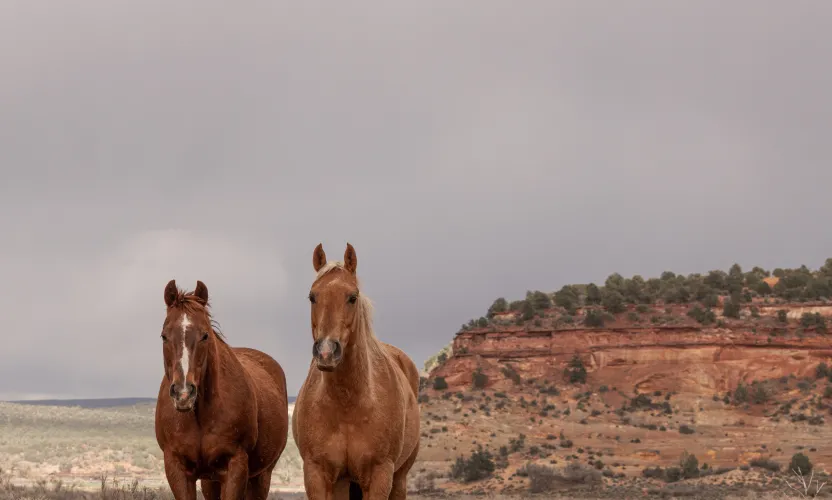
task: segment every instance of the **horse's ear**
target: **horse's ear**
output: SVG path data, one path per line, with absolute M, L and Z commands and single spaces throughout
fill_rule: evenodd
M 164 291 L 164 297 L 166 305 L 170 308 L 174 303 L 178 295 L 178 292 L 176 284 L 175 279 L 171 279 L 167 284 Z
M 194 291 L 194 295 L 201 300 L 204 304 L 208 304 L 208 291 L 206 285 L 201 281 L 197 280 L 196 287 Z
M 356 273 L 357 265 L 357 258 L 355 250 L 351 244 L 347 242 L 347 245 L 344 256 L 344 261 L 343 259 L 345 269 L 354 275 Z
M 319 243 L 315 248 L 313 252 L 313 267 L 316 273 L 327 263 L 327 259 L 321 243 Z

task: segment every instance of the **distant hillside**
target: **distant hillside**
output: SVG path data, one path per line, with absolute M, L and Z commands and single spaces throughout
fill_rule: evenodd
M 90 409 L 99 408 L 106 408 L 123 406 L 127 406 L 144 403 L 155 403 L 156 398 L 129 397 L 127 398 L 107 398 L 85 399 L 55 399 L 33 400 L 27 400 L 7 401 L 11 403 L 30 405 L 68 407 L 78 407 Z
M 139 404 L 155 404 L 156 398 L 129 397 L 127 398 L 107 398 L 85 399 L 54 399 L 6 401 L 10 403 L 43 406 L 73 407 L 77 407 L 89 409 L 102 408 L 109 408 L 134 405 Z M 294 403 L 296 397 L 292 396 L 288 398 L 288 403 Z

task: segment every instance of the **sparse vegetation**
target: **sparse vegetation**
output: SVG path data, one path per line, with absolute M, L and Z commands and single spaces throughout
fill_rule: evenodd
M 601 286 L 592 283 L 585 285 L 564 285 L 552 295 L 541 291 L 528 291 L 524 299 L 511 302 L 502 297 L 495 300 L 487 310 L 485 316 L 469 321 L 462 329 L 483 328 L 491 324 L 498 314 L 513 313 L 519 325 L 534 320 L 539 327 L 544 325 L 543 319 L 551 316 L 551 327 L 565 327 L 573 322 L 579 308 L 584 308 L 583 321 L 587 327 L 603 327 L 610 318 L 628 311 L 628 306 L 635 306 L 636 313 L 628 313 L 627 320 L 635 324 L 643 320 L 641 316 L 650 312 L 651 307 L 675 304 L 690 304 L 683 313 L 703 326 L 717 323 L 713 309 L 721 303 L 723 316 L 730 319 L 741 319 L 745 307 L 749 321 L 766 321 L 767 317 L 753 301 L 758 300 L 789 302 L 825 301 L 832 298 L 832 257 L 813 272 L 805 266 L 793 269 L 775 269 L 776 274 L 757 267 L 745 273 L 739 264 L 732 265 L 728 271 L 712 270 L 705 274 L 678 275 L 672 272 L 663 272 L 659 278 L 644 279 L 639 274 L 628 279 L 617 273 L 611 274 Z M 805 313 L 798 322 L 804 330 L 809 329 L 819 333 L 826 333 L 826 320 L 818 313 Z M 784 308 L 775 313 L 778 324 L 788 324 L 788 313 Z M 648 319 L 654 324 L 668 324 L 668 316 L 655 315 Z M 765 281 L 773 276 L 776 281 L 773 286 Z

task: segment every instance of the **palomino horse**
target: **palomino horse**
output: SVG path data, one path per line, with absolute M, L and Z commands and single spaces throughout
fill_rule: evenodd
M 209 311 L 207 287 L 199 280 L 193 293 L 179 291 L 173 279 L 163 290 L 167 313 L 162 329 L 162 338 L 165 374 L 158 393 L 155 423 L 157 441 L 164 454 L 164 463 L 167 479 L 176 500 L 197 500 L 196 481 L 200 479 L 204 500 L 263 500 L 267 498 L 273 470 L 286 445 L 288 430 L 288 409 L 285 376 L 282 368 L 272 357 L 254 349 L 230 347 L 215 328 Z
M 313 263 L 317 276 L 310 290 L 313 359 L 307 377 L 297 397 L 292 420 L 294 437 L 303 461 L 305 489 L 309 500 L 358 499 L 381 500 L 406 498 L 408 472 L 415 462 L 419 448 L 419 408 L 417 402 L 419 375 L 414 362 L 399 349 L 379 341 L 373 333 L 370 301 L 360 292 L 356 275 L 357 259 L 353 247 L 348 243 L 343 262 L 328 262 L 321 244 L 314 249 Z

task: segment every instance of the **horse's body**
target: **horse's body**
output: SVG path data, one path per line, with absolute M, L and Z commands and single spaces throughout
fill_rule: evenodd
M 163 335 L 166 345 L 165 362 L 166 374 L 162 381 L 157 400 L 155 429 L 157 441 L 164 454 L 166 476 L 176 500 L 196 500 L 196 481 L 200 480 L 205 500 L 264 500 L 268 495 L 272 472 L 287 443 L 288 409 L 285 376 L 281 367 L 273 358 L 255 349 L 230 347 L 214 329 L 207 311 L 207 289 L 199 282 L 195 294 L 185 294 L 177 290 L 172 280 L 165 292 L 168 312 Z M 193 391 L 193 403 L 183 402 L 180 393 L 187 394 L 189 383 Z M 198 299 L 201 290 L 205 300 Z
M 354 252 L 349 244 L 344 263 L 327 263 L 320 244 L 315 253 L 315 269 L 319 272 L 310 297 L 313 304 L 313 332 L 315 357 L 296 401 L 292 422 L 293 434 L 303 461 L 306 492 L 309 500 L 322 500 L 366 498 L 371 500 L 404 499 L 407 492 L 406 479 L 419 451 L 419 408 L 417 402 L 419 376 L 414 362 L 398 348 L 378 341 L 372 332 L 369 301 L 358 296 Z

